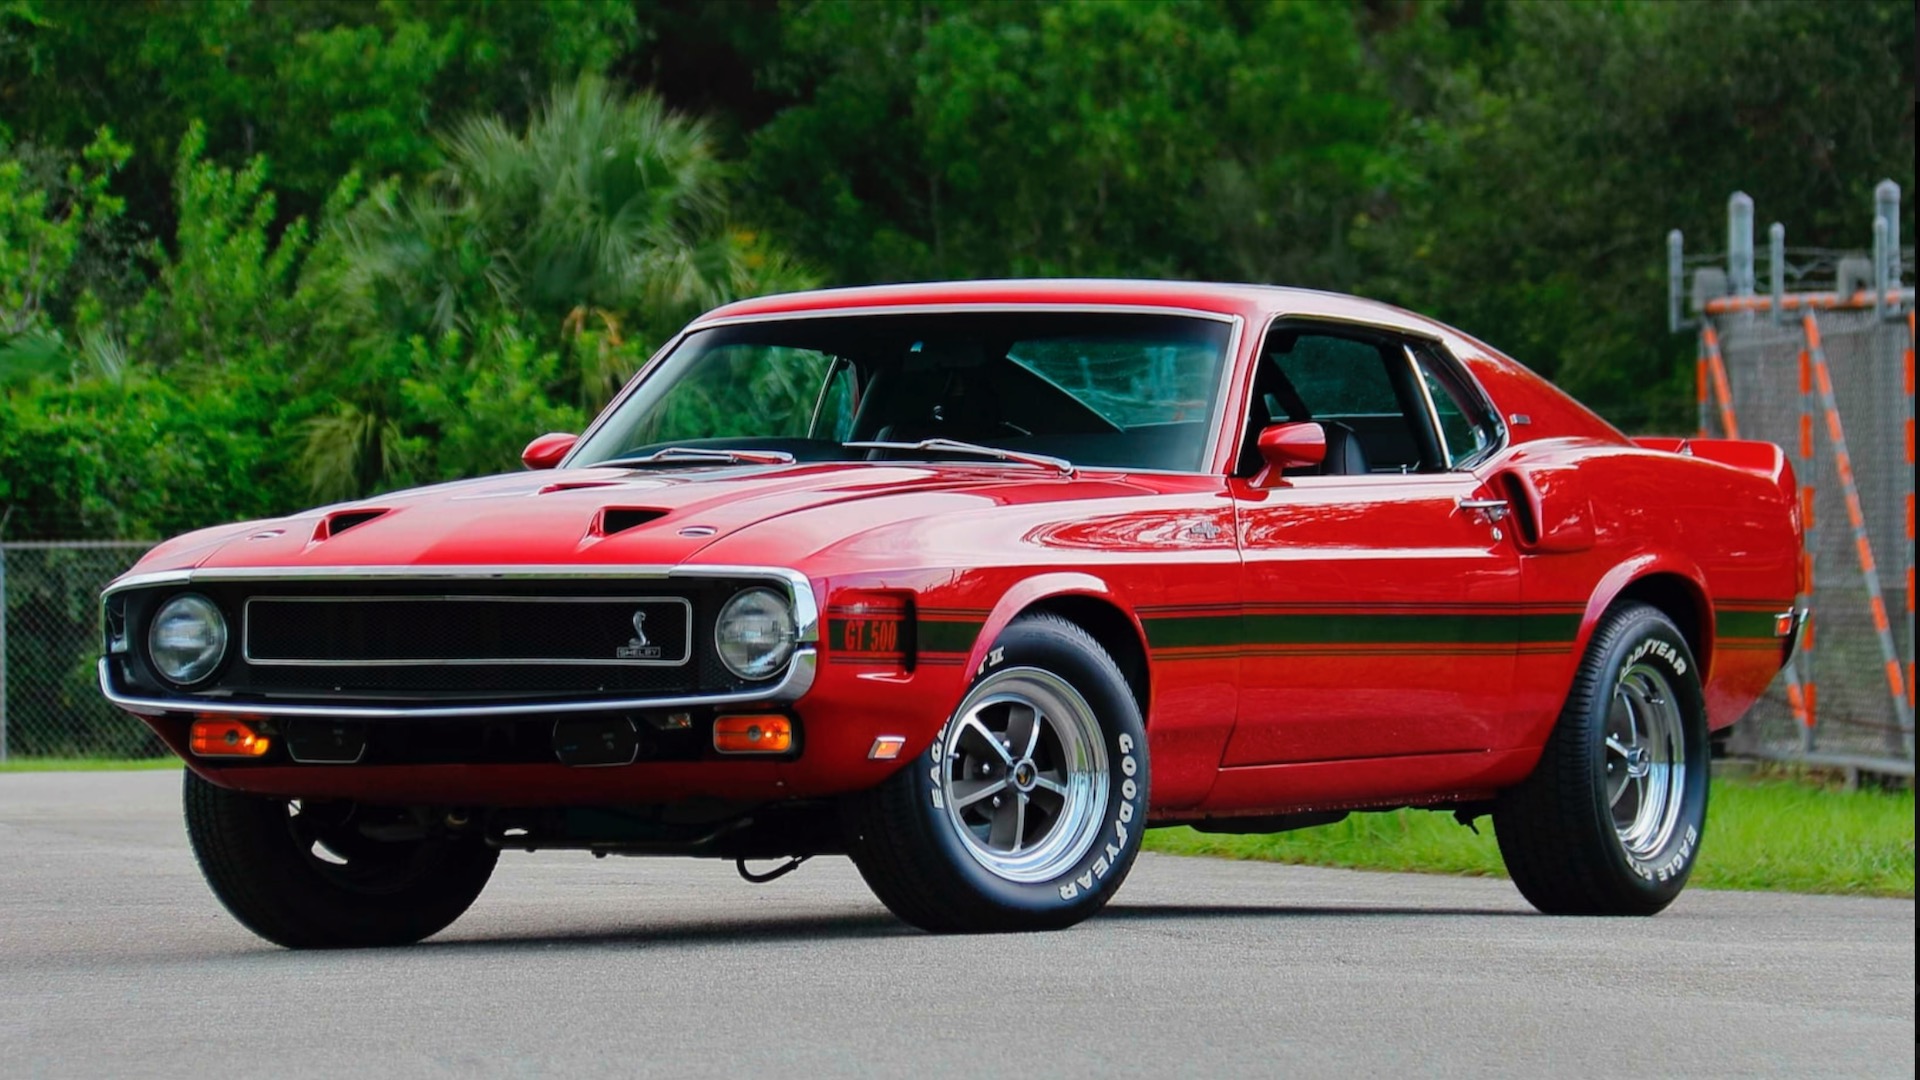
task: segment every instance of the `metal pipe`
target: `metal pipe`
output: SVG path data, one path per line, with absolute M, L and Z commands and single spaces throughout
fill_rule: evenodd
M 1735 192 L 1728 200 L 1728 252 L 1729 286 L 1735 296 L 1750 297 L 1755 293 L 1754 242 L 1754 206 L 1752 198 L 1743 192 Z
M 1875 187 L 1876 217 L 1888 221 L 1888 247 L 1889 257 L 1887 261 L 1890 282 L 1896 287 L 1902 275 L 1900 236 L 1900 214 L 1901 192 L 1899 185 L 1890 179 L 1884 179 Z
M 1872 290 L 1861 290 L 1847 296 L 1831 293 L 1787 293 L 1780 301 L 1787 311 L 1859 309 L 1864 310 L 1874 307 Z M 1721 315 L 1741 312 L 1769 310 L 1775 301 L 1770 297 L 1747 296 L 1722 296 L 1706 301 L 1702 312 L 1709 315 Z M 1915 289 L 1902 288 L 1886 290 L 1885 303 L 1902 305 L 1902 311 L 1913 304 Z
M 1889 286 L 1888 271 L 1888 243 L 1891 227 L 1885 217 L 1876 217 L 1873 223 L 1873 262 L 1874 284 L 1873 309 L 1876 322 L 1884 321 L 1886 317 L 1886 292 Z
M 1770 253 L 1770 291 L 1775 322 L 1785 322 L 1785 313 L 1782 302 L 1785 294 L 1785 225 L 1776 221 L 1769 227 Z

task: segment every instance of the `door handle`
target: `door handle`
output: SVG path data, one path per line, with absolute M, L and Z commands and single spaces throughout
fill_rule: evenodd
M 1460 499 L 1457 504 L 1461 509 L 1479 512 L 1488 523 L 1497 523 L 1505 519 L 1511 511 L 1511 507 L 1506 499 Z

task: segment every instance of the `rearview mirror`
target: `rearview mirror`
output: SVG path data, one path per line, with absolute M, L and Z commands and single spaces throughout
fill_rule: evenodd
M 1317 467 L 1325 461 L 1327 448 L 1325 428 L 1317 422 L 1304 421 L 1275 424 L 1263 428 L 1257 438 L 1257 446 L 1265 467 L 1254 480 L 1255 486 L 1268 487 L 1278 483 L 1284 470 Z
M 578 436 L 571 433 L 548 433 L 533 439 L 522 452 L 521 459 L 528 469 L 536 470 L 553 469 L 577 443 Z

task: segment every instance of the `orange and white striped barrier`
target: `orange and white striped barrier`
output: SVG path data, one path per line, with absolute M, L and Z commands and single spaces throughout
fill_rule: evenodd
M 1802 319 L 1807 347 L 1812 362 L 1814 382 L 1817 389 L 1851 527 L 1853 531 L 1857 556 L 1866 587 L 1876 633 L 1882 648 L 1887 680 L 1902 731 L 1912 733 L 1912 708 L 1905 687 L 1906 679 L 1892 633 L 1837 404 L 1816 317 L 1811 311 Z

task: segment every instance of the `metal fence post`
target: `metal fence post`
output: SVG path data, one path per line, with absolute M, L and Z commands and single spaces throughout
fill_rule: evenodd
M 1773 316 L 1776 323 L 1782 323 L 1787 320 L 1784 306 L 1785 282 L 1785 225 L 1776 221 L 1769 228 L 1770 254 L 1770 289 L 1772 300 Z
M 1888 256 L 1886 263 L 1892 288 L 1898 289 L 1902 273 L 1901 241 L 1899 228 L 1901 191 L 1899 185 L 1890 179 L 1884 179 L 1875 187 L 1876 216 L 1888 221 Z
M 1754 204 L 1752 198 L 1743 192 L 1735 192 L 1728 200 L 1728 270 L 1730 291 L 1737 296 L 1751 296 L 1755 293 Z

